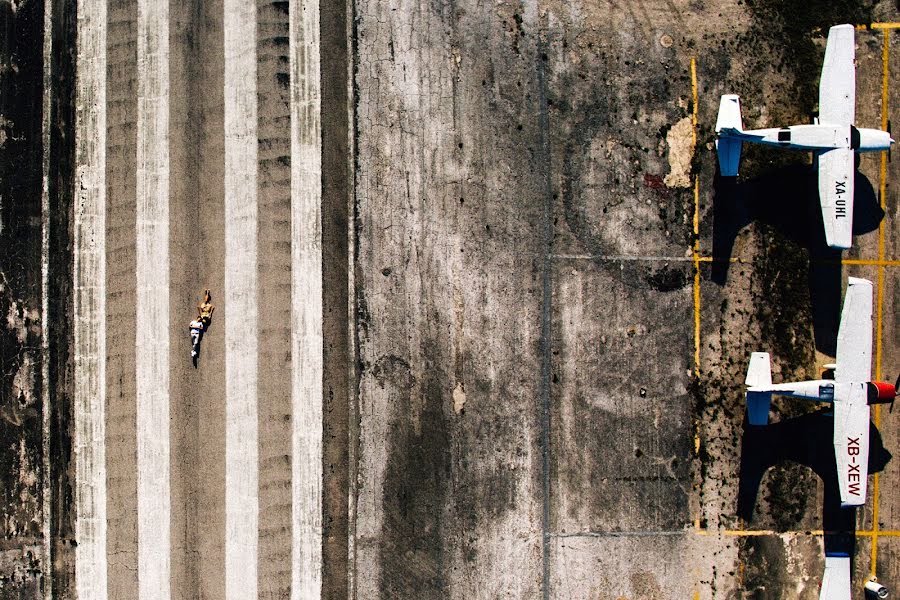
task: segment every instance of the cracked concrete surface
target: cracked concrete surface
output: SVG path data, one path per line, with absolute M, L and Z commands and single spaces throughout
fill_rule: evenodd
M 141 0 L 0 2 L 0 207 L 0 464 L 9 465 L 0 478 L 0 596 L 78 598 L 178 597 L 473 598 L 816 598 L 825 548 L 851 548 L 857 584 L 874 571 L 890 587 L 900 584 L 898 465 L 879 449 L 879 496 L 855 513 L 833 509 L 828 418 L 813 406 L 777 401 L 766 431 L 745 426 L 741 383 L 750 351 L 771 351 L 776 380 L 811 376 L 833 355 L 842 284 L 848 275 L 869 277 L 881 291 L 879 376 L 892 379 L 899 357 L 895 167 L 886 163 L 882 198 L 880 157 L 861 158 L 854 248 L 844 258 L 822 247 L 807 157 L 747 148 L 737 182 L 717 177 L 712 130 L 720 93 L 741 93 L 748 127 L 807 121 L 814 111 L 825 27 L 838 22 L 900 22 L 897 8 L 888 2 L 816 1 L 790 8 L 775 0 L 440 2 L 355 0 L 345 5 L 268 0 L 240 7 L 229 1 L 175 3 L 156 14 Z M 895 33 L 876 29 L 857 32 L 858 120 L 865 127 L 880 125 L 885 39 L 889 83 L 900 71 Z M 206 286 L 219 306 L 197 370 L 188 363 L 185 325 Z M 875 418 L 885 451 L 898 448 L 897 422 L 884 410 Z M 888 85 L 888 117 L 900 99 Z

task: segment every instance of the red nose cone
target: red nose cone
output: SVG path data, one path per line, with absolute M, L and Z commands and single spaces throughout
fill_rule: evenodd
M 872 382 L 877 389 L 877 399 L 883 401 L 889 401 L 893 400 L 896 394 L 895 386 L 892 384 L 884 382 Z

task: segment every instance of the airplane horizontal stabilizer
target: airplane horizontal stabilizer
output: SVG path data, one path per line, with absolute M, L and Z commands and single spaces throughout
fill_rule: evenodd
M 771 392 L 747 392 L 746 398 L 749 423 L 752 425 L 767 425 L 770 405 L 771 401 Z
M 720 174 L 724 177 L 734 177 L 738 176 L 740 159 L 742 147 L 742 142 L 738 139 L 722 137 L 716 141 L 716 146 L 719 160 Z

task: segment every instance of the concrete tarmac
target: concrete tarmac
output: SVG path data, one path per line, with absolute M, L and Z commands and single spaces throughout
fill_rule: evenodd
M 895 164 L 876 154 L 859 158 L 854 247 L 842 255 L 824 247 L 809 155 L 747 147 L 737 181 L 718 177 L 713 130 L 720 93 L 740 93 L 747 128 L 809 122 L 816 108 L 825 30 L 840 21 L 873 26 L 857 30 L 857 123 L 885 128 L 900 100 L 892 82 L 900 73 L 897 8 L 891 4 L 743 2 L 433 2 L 357 0 L 351 3 L 104 0 L 24 1 L 14 10 L 0 1 L 10 42 L 0 48 L 2 85 L 32 94 L 35 105 L 0 94 L 0 252 L 3 365 L 0 454 L 16 465 L 3 477 L 0 589 L 27 598 L 467 598 L 817 598 L 826 550 L 852 552 L 855 598 L 870 575 L 900 587 L 898 426 L 886 407 L 874 408 L 869 500 L 857 511 L 836 508 L 830 418 L 814 405 L 776 399 L 767 429 L 746 426 L 742 383 L 750 351 L 771 352 L 775 381 L 818 377 L 819 365 L 832 361 L 846 277 L 869 277 L 876 289 L 874 376 L 893 382 L 900 359 L 896 312 L 900 254 Z M 187 327 L 206 288 L 217 308 L 193 366 Z M 16 40 L 44 35 L 50 47 L 27 54 Z M 23 154 L 21 185 L 8 183 Z

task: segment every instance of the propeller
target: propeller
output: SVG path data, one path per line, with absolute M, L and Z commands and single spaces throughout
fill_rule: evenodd
M 895 392 L 894 397 L 891 401 L 889 409 L 889 413 L 892 413 L 894 405 L 894 403 L 898 395 L 900 395 L 897 391 L 900 386 L 900 375 L 899 373 L 896 381 L 895 384 Z
M 891 120 L 887 120 L 887 132 L 889 135 L 889 139 L 893 139 L 891 135 Z M 888 161 L 890 164 L 891 160 L 891 148 L 893 144 L 889 144 L 888 153 Z

